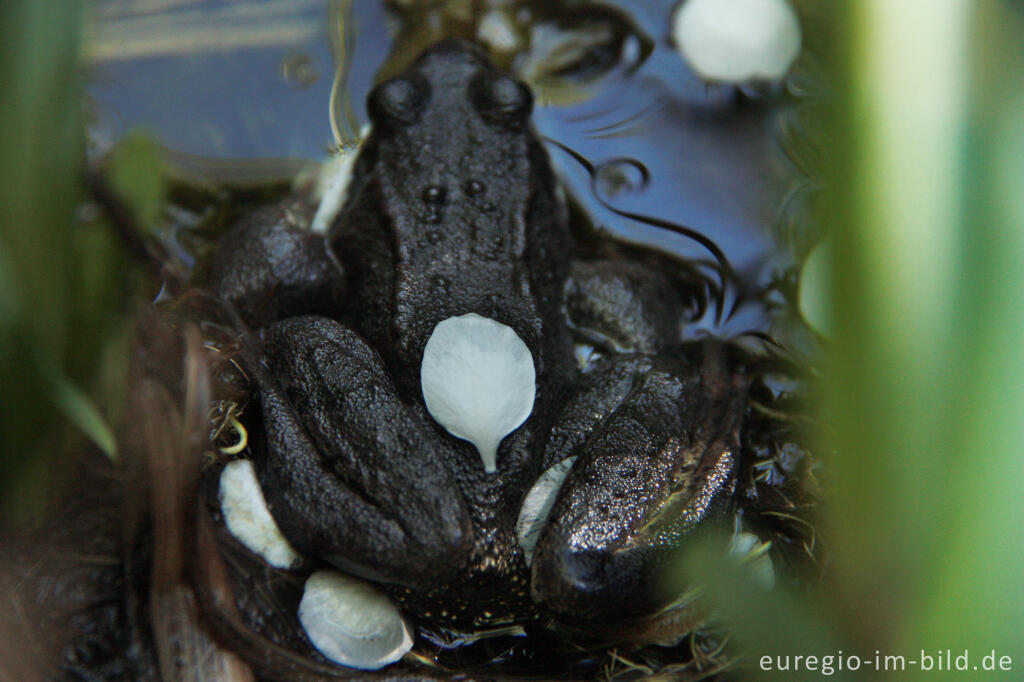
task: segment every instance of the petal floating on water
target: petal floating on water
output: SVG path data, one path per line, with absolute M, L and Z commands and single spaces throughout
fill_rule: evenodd
M 775 80 L 785 75 L 800 52 L 801 32 L 797 16 L 786 0 L 684 0 L 676 11 L 673 20 L 673 40 L 696 74 L 707 80 L 740 83 L 756 80 Z

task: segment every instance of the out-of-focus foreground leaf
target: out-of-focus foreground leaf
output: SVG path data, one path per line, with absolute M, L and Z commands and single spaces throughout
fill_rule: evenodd
M 975 664 L 994 648 L 1022 663 L 1024 613 L 1019 582 L 1024 566 L 1024 518 L 1019 513 L 1024 464 L 1020 448 L 1024 427 L 1024 354 L 1018 349 L 1023 328 L 1020 300 L 1024 255 L 1020 216 L 1000 208 L 1024 186 L 1019 163 L 1013 169 L 999 159 L 1020 159 L 1021 148 L 1007 156 L 1007 121 L 1022 121 L 1021 101 L 991 96 L 991 68 L 999 63 L 999 93 L 1018 92 L 1024 62 L 1015 58 L 1024 24 L 1006 2 L 866 2 L 849 10 L 854 33 L 849 67 L 850 99 L 841 116 L 849 135 L 847 164 L 836 179 L 846 187 L 835 227 L 836 342 L 832 359 L 831 408 L 826 417 L 836 428 L 835 457 L 831 462 L 836 494 L 830 522 L 836 544 L 834 572 L 839 607 L 853 641 L 864 655 L 878 649 L 916 659 L 923 652 L 968 650 Z M 908 669 L 904 679 L 930 679 L 929 672 Z
M 1006 679 L 1021 675 L 1024 663 L 1024 516 L 1021 512 L 1024 483 L 1024 309 L 1020 295 L 1024 288 L 1024 8 L 1018 3 L 985 0 L 973 4 L 968 120 L 959 175 L 964 195 L 964 208 L 957 236 L 958 264 L 949 314 L 953 320 L 948 365 L 951 381 L 945 412 L 952 424 L 951 437 L 941 452 L 944 466 L 938 488 L 944 493 L 935 508 L 919 511 L 935 525 L 938 539 L 926 561 L 921 602 L 904 634 L 906 647 L 968 649 L 974 664 L 991 652 L 1012 658 L 1012 671 L 999 670 Z
M 79 3 L 62 0 L 10 0 L 0 5 L 0 81 L 5 85 L 0 104 L 0 406 L 0 466 L 0 520 L 25 521 L 33 517 L 60 476 L 59 454 L 73 448 L 82 431 L 68 429 L 69 417 L 85 427 L 101 446 L 109 446 L 109 430 L 93 402 L 98 364 L 112 334 L 124 323 L 112 302 L 125 300 L 128 281 L 119 245 L 98 220 L 76 219 L 75 210 L 82 202 L 80 177 L 84 162 L 80 100 L 79 41 L 81 14 Z
M 829 526 L 835 542 L 836 608 L 850 630 L 851 644 L 868 653 L 899 642 L 906 616 L 919 605 L 930 558 L 941 550 L 943 529 L 935 514 L 949 505 L 950 428 L 947 398 L 953 389 L 950 371 L 961 361 L 949 340 L 954 321 L 951 309 L 957 274 L 956 246 L 962 217 L 962 151 L 965 128 L 969 3 L 963 0 L 936 4 L 918 1 L 894 4 L 872 1 L 849 6 L 844 18 L 851 27 L 849 49 L 840 78 L 847 96 L 838 106 L 834 134 L 843 155 L 836 158 L 833 239 L 835 341 L 829 357 L 829 405 L 822 418 L 833 430 L 835 456 L 827 461 L 834 484 Z M 921 31 L 921 40 L 906 41 L 907 31 Z
M 794 670 L 766 674 L 756 665 L 760 654 L 834 655 L 836 647 L 865 661 L 879 655 L 904 657 L 904 669 L 876 673 L 865 664 L 853 677 L 887 679 L 971 679 L 994 651 L 994 661 L 1013 660 L 1009 680 L 1024 666 L 1024 517 L 1020 508 L 1024 479 L 1024 304 L 1024 103 L 1024 8 L 995 0 L 869 2 L 832 5 L 834 27 L 843 27 L 833 77 L 839 90 L 828 153 L 832 166 L 826 224 L 833 240 L 832 340 L 827 368 L 828 404 L 821 414 L 827 436 L 825 537 L 833 555 L 826 581 L 813 605 L 759 598 L 711 560 L 697 556 L 688 563 L 693 576 L 708 585 L 708 598 L 742 636 L 754 679 L 819 679 L 820 673 Z M 968 671 L 936 672 L 937 658 L 948 649 L 954 658 L 968 651 Z
M 109 181 L 113 190 L 125 203 L 137 222 L 139 228 L 147 233 L 152 233 L 156 228 L 165 197 L 165 184 L 162 171 L 164 163 L 159 146 L 149 135 L 135 130 L 118 143 L 109 160 Z

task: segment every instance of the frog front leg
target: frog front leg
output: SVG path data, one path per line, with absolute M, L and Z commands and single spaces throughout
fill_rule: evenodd
M 473 543 L 473 531 L 464 500 L 439 454 L 440 443 L 423 415 L 401 402 L 379 356 L 353 331 L 326 317 L 292 317 L 269 327 L 265 332 L 262 357 L 265 364 L 258 372 L 265 447 L 255 460 L 272 514 L 286 536 L 302 552 L 328 561 L 344 570 L 372 580 L 420 588 L 453 579 L 467 564 Z
M 613 260 L 574 265 L 574 280 L 566 286 L 569 321 L 584 337 L 600 341 L 604 356 L 589 370 L 549 438 L 543 466 L 575 460 L 539 533 L 531 564 L 533 597 L 564 618 L 597 622 L 650 614 L 673 597 L 662 590 L 662 574 L 685 537 L 724 518 L 735 486 L 740 431 L 748 380 L 730 367 L 723 348 L 713 340 L 683 347 L 679 335 L 687 308 L 665 273 Z
M 308 229 L 312 208 L 301 201 L 287 200 L 280 203 L 262 208 L 248 215 L 231 228 L 221 241 L 219 248 L 201 276 L 207 288 L 225 302 L 233 306 L 245 324 L 251 327 L 262 327 L 285 317 L 302 314 L 319 314 L 334 317 L 341 315 L 345 291 L 345 279 L 342 267 L 328 247 L 325 237 Z
M 650 262 L 633 260 L 573 261 L 564 292 L 564 305 L 569 325 L 578 335 L 605 353 L 629 353 L 658 354 L 672 351 L 680 345 L 682 326 L 693 313 L 694 305 L 690 299 L 695 297 L 679 279 L 662 266 L 662 257 L 650 256 Z

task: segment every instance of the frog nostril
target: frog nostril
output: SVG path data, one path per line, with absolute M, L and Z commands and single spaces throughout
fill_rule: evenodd
M 400 76 L 384 82 L 374 88 L 368 99 L 368 111 L 371 119 L 375 125 L 386 128 L 412 124 L 417 121 L 425 106 L 430 94 L 430 85 L 420 74 L 414 74 L 406 76 Z
M 531 92 L 525 85 L 505 74 L 485 71 L 474 77 L 469 86 L 471 100 L 479 112 L 486 120 L 516 129 L 524 125 L 531 111 L 533 102 Z

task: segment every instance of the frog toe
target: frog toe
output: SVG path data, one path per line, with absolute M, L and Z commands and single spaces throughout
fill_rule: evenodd
M 655 609 L 664 595 L 652 588 L 653 568 L 640 551 L 614 554 L 595 549 L 576 550 L 568 545 L 563 545 L 539 556 L 533 572 L 531 589 L 534 599 L 553 611 L 574 620 L 622 619 L 641 615 Z

